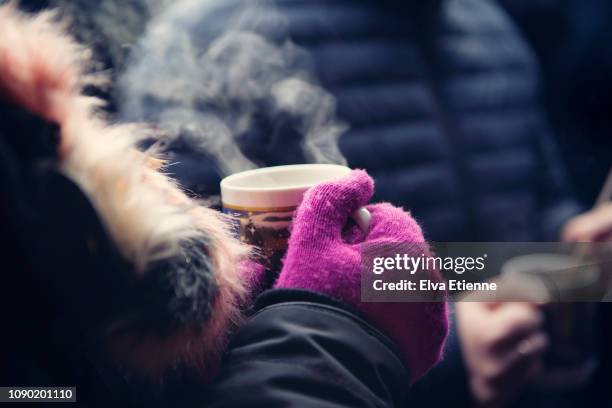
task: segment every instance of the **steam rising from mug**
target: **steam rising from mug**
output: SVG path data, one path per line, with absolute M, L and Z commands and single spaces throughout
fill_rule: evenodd
M 338 137 L 346 130 L 346 126 L 335 119 L 336 104 L 334 98 L 317 84 L 312 74 L 310 59 L 304 50 L 292 43 L 288 37 L 286 20 L 268 6 L 252 4 L 227 20 L 220 18 L 216 28 L 212 18 L 206 19 L 207 24 L 201 24 L 202 17 L 215 10 L 227 0 L 189 0 L 176 3 L 151 22 L 145 35 L 133 53 L 128 68 L 120 79 L 120 111 L 123 118 L 132 121 L 146 121 L 154 123 L 172 140 L 180 136 L 194 150 L 213 156 L 220 171 L 225 175 L 256 167 L 243 153 L 238 146 L 237 139 L 252 128 L 256 115 L 270 120 L 273 130 L 290 120 L 294 128 L 301 136 L 301 145 L 306 160 L 317 163 L 347 164 L 337 145 Z M 273 42 L 256 33 L 264 19 L 267 27 L 273 26 L 277 32 L 272 33 Z M 276 135 L 264 135 L 272 139 Z

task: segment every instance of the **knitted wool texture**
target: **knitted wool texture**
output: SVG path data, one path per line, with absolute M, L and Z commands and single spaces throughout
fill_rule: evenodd
M 364 313 L 376 327 L 382 331 L 399 346 L 410 369 L 412 383 L 423 376 L 441 357 L 448 330 L 448 314 L 445 302 L 368 303 L 361 301 L 361 264 L 364 248 L 379 245 L 409 244 L 403 248 L 413 249 L 416 253 L 407 255 L 420 256 L 424 248 L 428 257 L 429 250 L 420 227 L 412 217 L 401 209 L 386 203 L 367 206 L 373 217 L 367 234 L 359 232 L 354 228 L 348 233 L 343 230 L 351 213 L 366 204 L 372 198 L 374 183 L 365 171 L 355 170 L 349 176 L 337 181 L 320 184 L 307 192 L 295 215 L 288 249 L 283 268 L 275 286 L 279 288 L 299 288 L 324 294 L 348 303 Z M 435 281 L 441 281 L 439 272 L 418 271 L 429 274 L 428 278 Z

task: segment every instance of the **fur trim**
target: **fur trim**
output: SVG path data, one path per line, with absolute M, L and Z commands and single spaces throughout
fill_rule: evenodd
M 111 126 L 95 113 L 103 102 L 81 95 L 82 87 L 92 81 L 99 81 L 100 77 L 84 75 L 90 53 L 72 40 L 66 31 L 66 24 L 58 21 L 54 12 L 44 12 L 35 16 L 28 16 L 19 12 L 13 2 L 0 7 L 0 97 L 21 105 L 33 112 L 59 124 L 61 129 L 60 157 L 62 170 L 87 194 L 123 256 L 132 263 L 140 277 L 145 274 L 149 265 L 179 253 L 183 243 L 200 243 L 210 255 L 218 291 L 211 317 L 201 331 L 186 340 L 183 332 L 164 338 L 118 340 L 115 344 L 134 345 L 140 353 L 127 346 L 125 357 L 142 366 L 145 361 L 151 364 L 147 371 L 159 374 L 169 365 L 184 359 L 200 363 L 202 367 L 219 356 L 231 325 L 240 319 L 239 305 L 248 290 L 240 277 L 239 264 L 249 256 L 249 249 L 231 236 L 224 215 L 202 206 L 185 195 L 172 180 L 158 170 L 161 162 L 153 150 L 139 152 L 136 146 L 145 136 L 150 137 L 143 128 L 132 125 Z

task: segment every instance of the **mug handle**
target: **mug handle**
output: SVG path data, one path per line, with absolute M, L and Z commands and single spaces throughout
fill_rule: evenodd
M 372 216 L 370 212 L 364 207 L 362 207 L 357 210 L 353 212 L 351 216 L 359 227 L 366 234 L 369 230 Z

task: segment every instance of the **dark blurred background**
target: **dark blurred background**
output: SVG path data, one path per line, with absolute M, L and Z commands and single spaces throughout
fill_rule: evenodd
M 612 2 L 605 0 L 498 0 L 535 52 L 541 65 L 546 108 L 563 156 L 567 165 L 576 195 L 587 208 L 593 203 L 612 164 L 612 56 Z M 94 1 L 88 0 L 21 0 L 21 8 L 31 11 L 37 11 L 50 7 L 57 8 L 73 22 L 73 32 L 79 40 L 93 47 L 97 63 L 95 70 L 109 70 L 113 78 L 124 69 L 129 52 L 144 32 L 150 18 L 172 2 L 165 0 Z M 89 92 L 103 97 L 109 102 L 108 109 L 112 114 L 116 109 L 116 96 L 112 86 L 105 89 L 90 89 Z
M 586 205 L 594 201 L 603 183 L 612 161 L 612 2 L 605 0 L 499 0 L 519 27 L 539 58 L 542 67 L 547 109 L 560 144 L 562 153 L 568 165 L 576 192 Z

